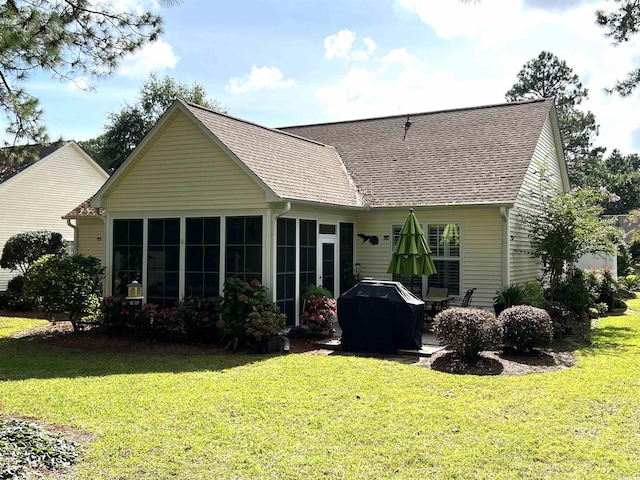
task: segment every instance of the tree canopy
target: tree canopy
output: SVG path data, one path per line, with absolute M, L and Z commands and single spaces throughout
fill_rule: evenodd
M 556 101 L 560 131 L 564 144 L 565 155 L 569 168 L 569 176 L 572 184 L 581 186 L 589 183 L 590 172 L 599 167 L 604 148 L 594 146 L 598 132 L 598 126 L 592 111 L 583 112 L 577 106 L 588 97 L 588 90 L 582 84 L 579 78 L 567 64 L 551 52 L 543 51 L 537 57 L 527 62 L 517 74 L 517 81 L 505 96 L 508 101 L 518 101 L 542 98 L 555 97 Z
M 105 127 L 104 133 L 97 137 L 84 142 L 80 142 L 83 147 L 105 170 L 112 172 L 119 167 L 169 106 L 178 98 L 218 111 L 225 112 L 225 108 L 218 102 L 207 97 L 207 93 L 202 85 L 197 83 L 190 85 L 180 83 L 168 76 L 160 78 L 153 72 L 139 89 L 139 96 L 133 104 L 127 104 L 120 110 L 108 114 L 109 123 Z
M 150 12 L 129 12 L 120 10 L 111 2 L 97 2 L 90 0 L 8 0 L 0 3 L 0 106 L 6 117 L 6 133 L 13 138 L 12 142 L 5 141 L 5 146 L 23 143 L 47 143 L 46 129 L 41 123 L 43 112 L 37 98 L 30 94 L 24 83 L 36 72 L 45 72 L 55 79 L 72 81 L 79 75 L 87 75 L 94 78 L 111 74 L 123 57 L 138 50 L 147 43 L 155 40 L 162 33 L 162 22 L 160 17 Z
M 597 10 L 596 15 L 598 24 L 607 30 L 606 35 L 612 39 L 614 46 L 630 41 L 632 37 L 640 31 L 640 2 L 637 0 L 612 0 L 619 5 L 617 10 L 608 13 L 602 10 Z M 640 85 L 640 67 L 631 71 L 624 80 L 617 81 L 613 88 L 608 91 L 612 92 L 616 92 L 622 96 L 630 96 Z

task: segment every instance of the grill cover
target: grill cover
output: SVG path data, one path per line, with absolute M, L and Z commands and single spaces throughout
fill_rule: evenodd
M 399 282 L 364 280 L 338 298 L 338 321 L 342 331 L 341 343 L 343 350 L 383 353 L 394 353 L 399 349 L 420 349 L 422 345 L 422 331 L 424 316 L 424 302 L 415 296 Z

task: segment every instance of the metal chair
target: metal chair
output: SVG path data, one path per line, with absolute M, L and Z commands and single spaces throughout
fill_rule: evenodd
M 474 288 L 467 290 L 463 299 L 461 306 L 462 307 L 464 308 L 469 307 L 473 294 L 476 289 L 477 288 Z

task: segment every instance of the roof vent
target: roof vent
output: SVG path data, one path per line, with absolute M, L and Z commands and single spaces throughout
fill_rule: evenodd
M 406 139 L 406 135 L 408 131 L 412 124 L 412 123 L 410 120 L 410 115 L 407 115 L 407 118 L 404 127 L 404 135 L 403 140 Z

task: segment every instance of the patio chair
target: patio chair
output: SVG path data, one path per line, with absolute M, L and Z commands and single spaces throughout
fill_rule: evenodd
M 477 288 L 474 288 L 467 290 L 463 299 L 461 306 L 462 307 L 464 308 L 469 307 L 473 294 L 476 289 Z
M 423 300 L 425 301 L 425 322 L 429 322 L 429 317 L 431 322 L 435 316 L 440 312 L 448 307 L 448 300 L 440 301 L 430 301 L 429 298 L 448 298 L 448 287 L 440 288 L 442 287 L 429 287 L 427 295 Z M 430 306 L 428 305 L 430 302 Z

